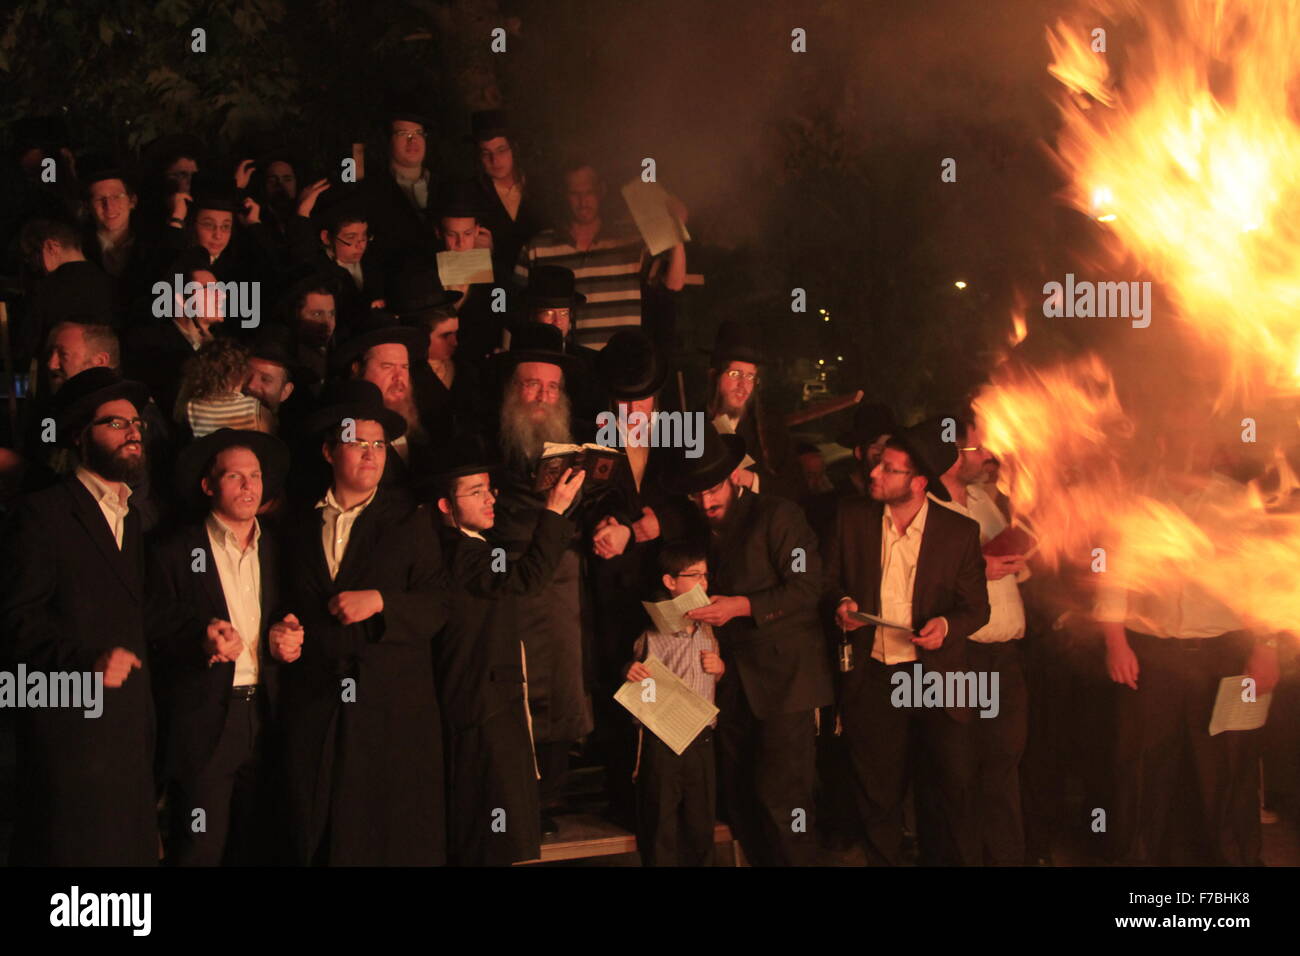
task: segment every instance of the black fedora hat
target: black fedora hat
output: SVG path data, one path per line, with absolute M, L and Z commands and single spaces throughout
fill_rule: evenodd
M 290 457 L 288 446 L 277 437 L 260 431 L 221 428 L 190 443 L 179 453 L 175 471 L 176 489 L 179 495 L 192 502 L 204 500 L 199 480 L 206 477 L 213 461 L 222 451 L 234 447 L 247 447 L 257 458 L 263 474 L 263 503 L 277 496 L 282 488 L 288 469 Z
M 525 362 L 536 362 L 553 364 L 561 368 L 567 379 L 584 371 L 583 363 L 574 355 L 564 351 L 564 336 L 557 327 L 541 323 L 531 323 L 516 328 L 511 337 L 509 350 L 496 353 L 490 358 L 503 383 L 511 371 L 519 364 Z
M 338 382 L 328 389 L 319 408 L 305 418 L 304 429 L 310 435 L 320 435 L 340 427 L 344 419 L 378 421 L 382 426 L 387 440 L 392 441 L 404 434 L 407 426 L 404 418 L 384 405 L 379 387 L 364 379 L 353 379 Z
M 282 366 L 286 369 L 292 381 L 297 384 L 315 384 L 318 380 L 316 373 L 309 367 L 302 363 L 296 337 L 291 329 L 278 323 L 267 323 L 260 328 L 252 343 L 250 353 L 251 357 Z
M 757 365 L 764 362 L 763 354 L 758 347 L 748 326 L 733 320 L 727 320 L 720 325 L 716 334 L 713 348 L 709 352 L 711 369 L 720 370 L 732 361 L 742 361 Z
M 148 388 L 142 383 L 124 379 L 113 369 L 100 366 L 86 369 L 68 379 L 54 396 L 53 409 L 57 432 L 58 445 L 69 445 L 72 440 L 91 419 L 98 407 L 104 403 L 124 398 L 134 405 L 138 413 L 142 414 L 150 396 Z
M 444 448 L 443 465 L 432 477 L 440 496 L 451 482 L 462 476 L 492 472 L 501 466 L 502 462 L 499 452 L 478 433 L 460 433 Z
M 851 427 L 836 438 L 836 443 L 844 447 L 853 448 L 873 443 L 882 435 L 894 435 L 899 427 L 889 406 L 877 403 L 859 404 L 855 409 Z
M 312 212 L 311 220 L 314 228 L 335 233 L 341 228 L 344 222 L 365 222 L 369 224 L 371 212 L 369 199 L 361 184 L 335 183 L 321 193 L 317 203 Z
M 334 369 L 341 369 L 362 358 L 369 349 L 382 344 L 397 344 L 406 346 L 412 364 L 424 360 L 427 353 L 428 341 L 427 335 L 418 328 L 400 324 L 392 313 L 381 309 L 370 309 L 353 335 L 335 349 L 330 360 Z
M 659 392 L 668 376 L 667 364 L 648 335 L 640 329 L 626 329 L 616 333 L 598 354 L 596 360 L 597 370 L 611 399 L 630 401 L 649 397 Z
M 391 128 L 394 123 L 403 121 L 417 123 L 428 132 L 432 132 L 432 125 L 431 116 L 427 109 L 417 103 L 414 95 L 405 95 L 394 100 L 384 115 L 386 126 L 386 133 L 391 134 Z
M 553 265 L 538 265 L 530 270 L 527 285 L 523 293 L 526 307 L 529 311 L 548 308 L 574 308 L 587 302 L 586 296 L 576 291 L 576 283 L 573 271 L 565 267 Z
M 191 190 L 193 197 L 189 212 L 196 213 L 201 210 L 221 211 L 234 213 L 239 210 L 240 204 L 232 184 L 205 170 L 194 174 Z
M 942 439 L 946 427 L 944 418 L 932 418 L 894 433 L 891 437 L 906 449 L 918 473 L 928 479 L 930 493 L 940 500 L 950 501 L 952 496 L 939 478 L 957 461 L 959 452 L 955 443 Z
M 507 111 L 500 109 L 474 111 L 471 116 L 471 134 L 466 138 L 468 142 L 481 143 L 499 137 L 510 137 L 509 115 Z
M 487 211 L 485 199 L 477 184 L 473 182 L 452 182 L 443 187 L 439 192 L 435 205 L 437 219 L 454 218 L 469 218 L 482 219 Z
M 450 308 L 463 297 L 461 293 L 444 289 L 434 269 L 419 268 L 403 271 L 395 279 L 386 300 L 390 309 L 402 323 L 409 324 L 429 313 Z
M 711 422 L 705 422 L 701 455 L 697 458 L 687 457 L 685 447 L 672 457 L 661 478 L 664 489 L 671 494 L 686 495 L 702 492 L 719 484 L 737 468 L 745 456 L 745 440 L 736 434 L 720 434 Z

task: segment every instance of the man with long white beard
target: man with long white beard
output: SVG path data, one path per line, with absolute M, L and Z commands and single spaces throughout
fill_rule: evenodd
M 580 547 L 588 529 L 584 516 L 592 515 L 598 502 L 585 489 L 566 513 L 579 529 L 564 552 L 549 586 L 539 594 L 520 599 L 519 622 L 528 662 L 528 697 L 541 780 L 542 837 L 559 833 L 553 814 L 561 808 L 570 745 L 593 730 L 591 709 L 584 683 L 584 615 L 580 595 L 581 562 Z M 546 442 L 570 442 L 572 432 L 565 378 L 579 368 L 573 356 L 563 352 L 560 332 L 549 325 L 526 325 L 512 338 L 511 349 L 492 359 L 504 384 L 499 441 L 506 464 L 500 475 L 501 494 L 496 506 L 496 538 L 514 562 L 527 550 L 546 503 L 545 493 L 533 490 L 536 466 Z M 626 525 L 613 524 L 596 533 L 599 541 L 632 533 Z

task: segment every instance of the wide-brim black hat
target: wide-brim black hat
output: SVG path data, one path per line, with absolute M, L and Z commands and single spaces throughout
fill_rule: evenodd
M 421 268 L 404 271 L 396 277 L 386 299 L 389 308 L 402 323 L 409 323 L 429 313 L 450 308 L 462 298 L 462 293 L 444 289 L 435 271 Z
M 877 403 L 859 405 L 855 408 L 852 426 L 835 439 L 837 444 L 850 448 L 871 444 L 883 435 L 893 435 L 899 428 L 890 407 Z
M 256 455 L 262 471 L 263 491 L 263 503 L 277 496 L 283 487 L 289 466 L 290 454 L 287 445 L 275 436 L 259 431 L 222 428 L 192 442 L 181 451 L 178 457 L 175 471 L 176 489 L 182 497 L 192 502 L 204 500 L 199 480 L 206 476 L 215 457 L 224 450 L 235 447 L 246 447 Z
M 649 336 L 640 329 L 626 329 L 616 333 L 598 354 L 596 360 L 597 371 L 611 399 L 626 401 L 632 401 L 649 397 L 658 393 L 669 375 L 667 364 Z
M 91 157 L 83 160 L 81 164 L 82 169 L 80 180 L 83 189 L 87 192 L 92 185 L 98 182 L 115 179 L 121 181 L 130 192 L 135 192 L 135 179 L 125 168 L 106 157 Z
M 892 434 L 892 438 L 906 448 L 917 472 L 928 479 L 930 493 L 940 500 L 951 501 L 951 496 L 940 477 L 950 469 L 957 460 L 959 453 L 955 443 L 943 440 L 942 435 L 946 427 L 944 419 L 932 418 Z
M 503 464 L 500 453 L 478 433 L 469 433 L 456 436 L 444 450 L 442 466 L 431 477 L 438 488 L 445 488 L 446 484 L 457 478 L 469 475 L 493 472 Z
M 541 323 L 530 323 L 518 327 L 512 332 L 509 351 L 495 353 L 490 360 L 504 382 L 509 374 L 519 363 L 532 362 L 552 364 L 561 368 L 567 380 L 584 371 L 584 365 L 577 356 L 564 351 L 564 336 L 557 327 Z
M 322 435 L 340 427 L 345 419 L 378 421 L 382 426 L 387 440 L 392 441 L 406 433 L 407 424 L 403 416 L 385 407 L 379 387 L 364 379 L 352 379 L 337 383 L 327 391 L 321 406 L 304 419 L 304 430 L 310 435 Z
M 277 323 L 267 323 L 262 326 L 251 344 L 250 357 L 255 358 L 282 366 L 288 371 L 290 378 L 295 384 L 306 385 L 314 384 L 319 380 L 314 370 L 302 363 L 297 341 L 291 329 Z
M 397 344 L 406 346 L 412 364 L 425 359 L 428 348 L 428 337 L 421 329 L 397 323 L 395 316 L 385 310 L 370 309 L 361 330 L 336 347 L 330 359 L 331 365 L 336 369 L 346 368 L 354 361 L 361 359 L 369 349 L 382 344 Z
M 142 414 L 150 398 L 149 389 L 142 383 L 122 378 L 117 372 L 107 367 L 97 366 L 83 371 L 69 378 L 55 395 L 53 407 L 58 444 L 68 446 L 91 419 L 96 409 L 104 403 L 125 398 L 135 406 L 137 413 Z
M 576 280 L 573 271 L 565 267 L 553 265 L 537 265 L 530 270 L 527 286 L 522 294 L 526 309 L 531 310 L 550 308 L 574 308 L 587 302 L 586 296 L 576 290 Z
M 698 493 L 714 487 L 727 478 L 739 465 L 745 456 L 745 441 L 740 436 L 732 434 L 720 434 L 711 422 L 705 422 L 701 453 L 698 458 L 687 457 L 685 448 L 678 450 L 663 473 L 661 481 L 665 490 L 671 494 L 686 495 Z
M 510 137 L 509 116 L 506 110 L 496 109 L 475 111 L 471 116 L 471 133 L 465 137 L 466 142 L 480 143 L 498 137 Z
M 754 339 L 751 331 L 747 326 L 732 320 L 727 320 L 720 325 L 715 337 L 715 342 L 711 350 L 707 350 L 710 357 L 710 368 L 717 370 L 723 369 L 730 361 L 742 361 L 757 365 L 764 363 L 765 359 Z
M 329 188 L 322 192 L 312 212 L 311 220 L 314 228 L 336 233 L 344 221 L 365 222 L 369 225 L 371 213 L 369 198 L 361 184 L 331 182 Z
M 189 211 L 194 214 L 203 209 L 235 213 L 239 210 L 241 203 L 231 182 L 225 179 L 219 178 L 213 173 L 203 170 L 194 175 L 191 186 L 192 201 Z

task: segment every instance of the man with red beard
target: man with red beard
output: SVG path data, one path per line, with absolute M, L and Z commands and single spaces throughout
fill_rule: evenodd
M 406 483 L 408 474 L 428 474 L 432 463 L 428 433 L 421 420 L 412 388 L 411 366 L 424 360 L 428 339 L 416 328 L 398 325 L 390 312 L 376 309 L 370 311 L 360 332 L 340 346 L 334 353 L 333 362 L 336 368 L 346 368 L 351 379 L 369 381 L 380 389 L 385 407 L 401 416 L 406 426 L 405 434 L 394 441 L 390 458 L 393 462 L 386 479 Z
M 11 862 L 18 865 L 153 865 L 158 861 L 153 771 L 154 719 L 144 627 L 144 553 L 139 517 L 131 502 L 130 483 L 144 476 L 145 460 L 140 412 L 149 398 L 145 387 L 106 368 L 91 368 L 71 378 L 59 392 L 54 418 L 59 442 L 77 447 L 82 463 L 73 477 L 21 500 L 13 533 L 4 537 L 7 553 L 0 562 L 6 581 L 0 608 L 0 668 L 12 671 L 21 665 L 31 672 L 95 675 L 100 713 L 89 719 L 94 706 L 21 708 L 17 720 L 18 788 Z
M 558 833 L 554 813 L 562 809 L 569 748 L 593 729 L 591 709 L 584 682 L 583 649 L 590 643 L 584 623 L 590 619 L 581 601 L 581 545 L 585 534 L 572 536 L 549 585 L 541 593 L 519 598 L 519 622 L 529 664 L 529 701 L 541 780 L 542 836 Z M 566 377 L 580 370 L 575 358 L 563 351 L 561 334 L 549 325 L 528 325 L 512 336 L 511 349 L 494 357 L 494 365 L 505 383 L 500 419 L 500 448 L 506 463 L 500 474 L 501 495 L 496 505 L 496 538 L 514 562 L 526 552 L 546 505 L 545 493 L 533 490 L 536 466 L 546 442 L 566 443 L 573 440 Z M 591 484 L 566 512 L 589 535 L 600 501 L 589 492 Z M 593 535 L 593 543 L 623 551 L 632 532 L 629 526 L 612 522 Z

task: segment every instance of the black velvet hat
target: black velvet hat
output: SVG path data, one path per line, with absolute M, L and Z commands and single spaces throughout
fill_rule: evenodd
M 611 398 L 615 400 L 630 401 L 649 397 L 659 392 L 667 378 L 668 367 L 650 337 L 640 329 L 626 329 L 616 333 L 598 354 L 596 360 L 597 370 Z

